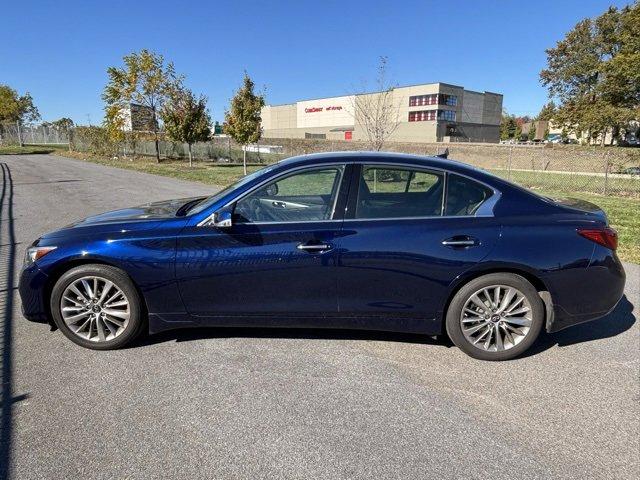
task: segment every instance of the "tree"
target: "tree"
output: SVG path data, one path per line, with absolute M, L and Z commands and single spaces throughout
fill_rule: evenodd
M 208 140 L 211 133 L 211 122 L 206 105 L 206 99 L 203 95 L 197 98 L 192 92 L 186 89 L 177 90 L 171 95 L 170 100 L 166 102 L 161 112 L 161 116 L 163 120 L 166 131 L 170 139 L 174 141 L 187 143 L 188 147 L 189 161 L 189 165 L 192 166 L 192 146 L 195 142 Z
M 51 125 L 58 130 L 68 132 L 70 129 L 74 127 L 74 122 L 70 118 L 64 117 L 52 122 L 51 121 Z
M 387 78 L 387 57 L 382 56 L 377 69 L 377 75 L 375 80 L 376 92 L 367 94 L 364 90 L 354 95 L 353 106 L 355 121 L 364 131 L 370 148 L 376 151 L 380 151 L 384 144 L 398 127 L 399 123 L 399 107 L 393 103 L 393 93 L 394 85 L 390 84 Z
M 159 132 L 158 115 L 160 110 L 169 97 L 172 91 L 181 87 L 182 77 L 176 75 L 174 67 L 171 62 L 166 65 L 163 56 L 144 49 L 138 53 L 134 53 L 123 57 L 125 68 L 109 67 L 107 71 L 109 77 L 109 81 L 104 90 L 102 97 L 106 104 L 106 122 L 113 121 L 117 122 L 110 130 L 115 133 L 120 116 L 115 110 L 122 112 L 133 102 L 147 107 L 152 111 L 152 129 L 155 140 L 156 159 L 160 162 L 158 130 Z
M 122 105 L 119 103 L 113 103 L 105 107 L 105 120 L 103 124 L 107 138 L 114 147 L 114 151 L 113 154 L 118 154 L 119 146 L 127 140 L 125 130 L 126 119 L 125 117 L 126 107 Z M 159 153 L 156 143 L 156 152 L 157 158 L 159 161 Z M 126 145 L 123 148 L 125 158 L 126 156 Z M 135 150 L 132 155 L 135 159 Z
M 18 133 L 20 146 L 24 145 L 20 133 L 20 126 L 25 123 L 33 122 L 39 119 L 40 115 L 37 108 L 34 104 L 33 99 L 28 92 L 23 95 L 19 95 L 18 92 L 7 85 L 0 84 L 0 130 L 3 124 L 10 123 L 16 124 L 18 128 Z
M 501 124 L 500 127 L 500 140 L 507 140 L 512 139 L 516 136 L 517 124 L 514 115 L 510 115 L 505 111 L 503 111 Z
M 550 101 L 544 105 L 535 120 L 539 120 L 548 121 L 552 120 L 556 112 L 556 107 L 554 101 Z
M 553 48 L 546 50 L 548 67 L 540 72 L 541 82 L 548 88 L 550 97 L 558 99 L 560 103 L 554 119 L 571 130 L 585 132 L 590 140 L 600 137 L 602 145 L 608 132 L 612 132 L 612 142 L 622 128 L 639 115 L 640 100 L 640 8 L 640 3 L 636 2 L 620 10 L 612 7 L 595 19 L 583 19 Z
M 261 136 L 261 110 L 265 103 L 263 94 L 258 94 L 254 93 L 254 83 L 245 71 L 242 87 L 236 93 L 231 101 L 231 106 L 230 110 L 225 112 L 225 122 L 223 128 L 224 132 L 231 136 L 235 142 L 243 147 L 243 170 L 245 175 L 247 174 L 246 155 L 246 146 L 259 140 Z

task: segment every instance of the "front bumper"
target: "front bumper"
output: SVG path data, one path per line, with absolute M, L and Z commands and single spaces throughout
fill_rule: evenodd
M 22 312 L 24 317 L 31 321 L 46 323 L 51 323 L 48 306 L 45 301 L 48 284 L 48 276 L 38 268 L 37 264 L 32 264 L 22 268 L 20 276 L 18 288 L 22 303 Z

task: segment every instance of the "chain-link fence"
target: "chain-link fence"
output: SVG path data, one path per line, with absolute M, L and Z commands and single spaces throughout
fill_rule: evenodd
M 88 152 L 104 156 L 128 158 L 145 157 L 156 157 L 156 148 L 152 134 L 146 134 L 144 139 L 140 139 L 140 135 L 126 135 L 122 141 L 115 143 L 108 139 L 104 131 L 96 127 L 80 127 L 71 131 L 71 146 L 73 150 L 80 152 Z M 194 143 L 191 148 L 194 160 L 214 161 L 228 163 L 242 163 L 244 155 L 243 148 L 232 141 L 231 137 L 214 137 L 211 141 Z M 247 146 L 247 162 L 257 164 L 264 164 L 273 163 L 285 158 L 282 147 L 260 144 Z M 164 159 L 178 160 L 188 158 L 188 144 L 159 139 L 158 148 L 160 157 Z
M 507 146 L 501 158 L 497 157 L 493 165 L 484 167 L 496 174 L 529 188 L 547 192 L 580 192 L 640 198 L 640 150 L 635 151 L 636 155 L 625 155 L 624 149 L 618 148 L 561 147 L 554 149 L 542 147 L 525 149 L 517 146 Z
M 640 148 L 592 147 L 572 145 L 524 145 L 416 143 L 388 142 L 384 150 L 427 155 L 439 153 L 446 147 L 449 151 L 449 158 L 471 164 L 532 189 L 551 194 L 558 192 L 566 193 L 579 192 L 640 198 Z M 115 143 L 108 138 L 104 129 L 97 127 L 79 127 L 66 132 L 51 126 L 26 127 L 19 129 L 24 144 L 66 144 L 70 139 L 73 150 L 113 157 L 153 157 L 156 153 L 155 144 L 151 135 L 126 135 L 123 141 Z M 355 150 L 369 150 L 366 142 L 316 139 L 275 139 L 269 138 L 247 148 L 247 158 L 250 163 L 267 164 L 292 156 L 320 152 Z M 228 137 L 214 137 L 211 141 L 197 143 L 192 146 L 193 159 L 229 163 L 242 163 L 244 150 Z M 188 145 L 162 140 L 159 143 L 160 156 L 165 159 L 188 159 Z M 18 143 L 18 127 L 14 125 L 2 125 L 2 143 Z
M 57 127 L 50 125 L 20 125 L 16 123 L 2 123 L 0 126 L 0 145 L 18 145 L 22 144 L 39 145 L 60 145 L 69 143 L 69 133 L 66 129 Z
M 445 148 L 449 149 L 449 158 L 471 164 L 529 188 L 550 194 L 579 192 L 640 198 L 640 149 L 613 147 L 608 148 L 559 145 L 437 144 L 407 143 L 388 142 L 384 150 L 434 156 Z M 259 143 L 248 147 L 247 157 L 249 162 L 262 164 L 275 162 L 291 156 L 321 152 L 355 150 L 368 150 L 367 143 L 302 139 L 262 139 Z M 211 141 L 193 144 L 192 151 L 195 159 L 235 163 L 242 162 L 243 150 L 228 137 L 217 137 Z M 172 159 L 186 159 L 188 155 L 187 145 L 165 141 L 159 141 L 160 157 Z M 140 141 L 132 145 L 120 147 L 119 155 L 132 155 L 155 156 L 155 145 L 153 141 Z M 74 134 L 73 143 L 75 149 L 86 151 L 91 149 Z
M 389 142 L 385 146 L 385 150 L 426 155 L 435 155 L 448 148 L 448 158 L 473 165 L 532 189 L 551 194 L 558 192 L 566 193 L 579 192 L 640 198 L 640 149 L 615 147 L 593 147 L 566 145 L 507 145 L 485 144 L 430 144 Z M 283 152 L 285 156 L 323 151 L 352 150 L 364 150 L 367 146 L 359 142 L 317 141 L 283 139 L 280 144 L 284 146 Z M 274 139 L 269 139 L 269 143 L 274 143 Z
M 385 150 L 424 155 L 435 155 L 447 149 L 449 159 L 458 160 L 489 171 L 497 175 L 529 188 L 550 194 L 578 192 L 640 198 L 640 149 L 615 147 L 594 147 L 550 144 L 540 145 L 454 144 L 435 144 L 390 142 L 385 145 Z M 264 139 L 271 144 L 280 145 L 282 149 L 281 154 L 285 157 L 309 153 L 348 150 L 367 150 L 367 145 L 362 142 L 355 142 L 297 139 Z

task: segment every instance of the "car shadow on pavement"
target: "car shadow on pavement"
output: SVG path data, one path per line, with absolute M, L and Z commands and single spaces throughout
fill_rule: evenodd
M 539 353 L 555 346 L 564 347 L 586 342 L 613 337 L 618 335 L 630 329 L 636 321 L 636 319 L 633 313 L 634 307 L 625 294 L 613 311 L 604 317 L 596 320 L 573 326 L 555 333 L 549 334 L 543 331 L 538 339 L 531 348 L 520 357 L 521 358 Z
M 198 327 L 186 329 L 165 331 L 154 335 L 146 336 L 133 343 L 132 348 L 157 344 L 172 341 L 181 342 L 208 339 L 235 338 L 301 339 L 316 340 L 346 340 L 383 341 L 413 344 L 420 344 L 449 347 L 453 345 L 448 338 L 440 337 L 434 337 L 418 334 L 366 330 L 294 328 L 230 327 Z
M 291 339 L 383 341 L 411 344 L 420 344 L 446 347 L 454 346 L 447 336 L 434 337 L 417 334 L 362 330 L 323 329 L 265 328 L 258 327 L 248 328 L 227 327 L 217 328 L 206 328 L 202 327 L 167 331 L 141 338 L 131 344 L 129 348 L 134 348 L 153 345 L 171 341 L 180 342 L 209 339 L 234 338 L 268 338 Z M 543 331 L 531 349 L 518 358 L 521 358 L 537 354 L 556 346 L 562 347 L 616 336 L 631 328 L 636 320 L 633 314 L 634 305 L 624 296 L 614 310 L 606 316 L 600 319 L 571 327 L 549 335 Z

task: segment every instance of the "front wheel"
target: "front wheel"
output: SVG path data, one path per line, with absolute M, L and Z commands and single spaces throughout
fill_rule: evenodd
M 531 346 L 538 336 L 544 322 L 544 305 L 535 287 L 522 276 L 509 273 L 496 273 L 482 276 L 471 281 L 460 289 L 453 298 L 446 314 L 446 329 L 453 343 L 470 356 L 484 360 L 508 360 L 521 354 Z
M 62 333 L 75 343 L 84 347 L 97 350 L 116 349 L 122 347 L 139 335 L 143 326 L 140 298 L 131 280 L 122 270 L 109 266 L 97 265 L 82 265 L 71 269 L 61 276 L 54 286 L 51 294 L 50 305 L 53 318 Z

